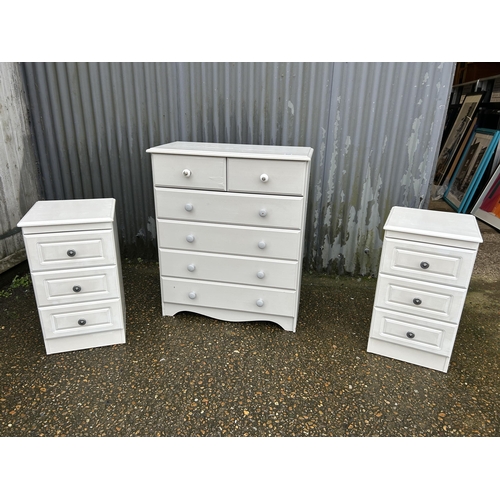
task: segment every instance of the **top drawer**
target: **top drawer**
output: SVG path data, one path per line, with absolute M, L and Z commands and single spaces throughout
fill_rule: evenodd
M 182 188 L 225 191 L 226 187 L 226 158 L 220 157 L 189 156 L 181 155 L 158 154 L 152 154 L 153 176 L 155 186 L 175 187 Z
M 300 161 L 252 159 L 227 158 L 227 191 L 291 195 L 295 195 L 304 196 L 306 188 L 307 163 Z
M 428 244 L 413 241 L 385 238 L 381 260 L 380 272 L 395 275 L 441 284 L 467 288 L 470 280 L 476 256 L 476 251 L 451 247 Z
M 56 233 L 32 234 L 24 236 L 25 245 L 29 260 L 31 272 L 36 271 L 62 269 L 71 269 L 85 267 L 107 265 L 116 263 L 116 255 L 112 230 L 81 231 Z

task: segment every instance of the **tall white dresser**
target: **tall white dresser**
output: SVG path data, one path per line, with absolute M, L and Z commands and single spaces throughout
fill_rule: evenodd
M 47 354 L 125 343 L 125 308 L 120 257 L 115 216 L 115 199 L 103 199 L 38 201 L 18 223 L 22 230 Z
M 299 302 L 304 236 L 311 157 L 313 152 L 312 148 L 181 142 L 176 142 L 147 149 L 152 159 L 161 284 L 162 314 L 172 316 L 181 311 L 188 311 L 227 321 L 271 321 L 290 331 L 296 331 Z
M 478 248 L 482 238 L 475 217 L 471 215 L 400 207 L 393 207 L 384 226 L 385 231 L 367 351 L 440 371 L 447 372 Z

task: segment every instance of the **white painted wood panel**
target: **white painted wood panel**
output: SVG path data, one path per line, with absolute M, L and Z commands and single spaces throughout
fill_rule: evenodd
M 201 223 L 177 221 L 158 220 L 158 237 L 160 248 L 208 252 L 256 257 L 298 260 L 301 242 L 301 233 L 297 230 L 285 230 Z
M 214 192 L 210 193 L 201 191 L 155 188 L 157 217 L 180 220 L 234 224 L 268 227 L 300 229 L 302 221 L 303 197 L 275 196 L 266 196 L 250 194 L 239 194 L 223 192 Z
M 298 262 L 273 259 L 262 259 L 223 254 L 212 254 L 201 252 L 196 252 L 160 249 L 160 272 L 163 276 L 232 283 L 247 284 L 257 286 L 292 289 L 293 290 L 297 287 L 298 273 Z

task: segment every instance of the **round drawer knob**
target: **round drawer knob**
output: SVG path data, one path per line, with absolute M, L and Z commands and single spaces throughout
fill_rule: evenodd
M 268 175 L 264 173 L 265 174 L 261 174 L 260 179 L 263 182 L 267 182 L 269 179 Z
M 264 271 L 259 271 L 258 273 L 257 271 L 257 276 L 259 279 L 263 279 L 265 276 L 265 275 Z
M 184 169 L 182 172 L 183 176 L 186 177 L 190 177 L 191 173 L 192 172 L 188 169 Z
M 73 289 L 73 291 L 77 293 L 81 291 L 81 287 L 79 286 L 74 286 Z
M 414 298 L 413 301 L 414 304 L 417 305 L 421 305 L 422 301 L 422 300 L 418 298 Z
M 192 291 L 191 293 L 190 291 L 188 295 L 190 299 L 195 299 L 197 295 L 196 294 L 196 293 Z
M 187 267 L 188 271 L 193 272 L 194 272 L 196 268 L 194 264 L 189 264 Z
M 67 255 L 70 257 L 74 257 L 76 255 L 76 251 L 71 249 L 67 251 Z
M 264 241 L 260 241 L 258 244 L 258 246 L 260 249 L 264 249 L 266 247 L 266 243 Z
M 187 203 L 185 206 L 185 210 L 189 212 L 193 210 L 193 205 L 191 203 Z
M 407 331 L 406 336 L 411 339 L 415 337 L 415 334 L 412 332 L 408 332 Z
M 262 299 L 258 299 L 256 302 L 256 305 L 259 307 L 263 307 L 264 305 L 264 301 Z
M 193 235 L 191 234 L 190 234 L 186 236 L 186 240 L 191 243 L 194 242 L 194 238 L 195 239 Z
M 259 211 L 259 215 L 262 217 L 265 217 L 267 215 L 267 211 L 266 209 L 262 209 Z
M 84 319 L 80 319 L 79 318 L 78 323 L 80 326 L 84 326 L 86 324 L 86 320 Z
M 423 262 L 420 263 L 420 267 L 423 269 L 428 269 L 430 266 L 428 262 L 423 261 Z

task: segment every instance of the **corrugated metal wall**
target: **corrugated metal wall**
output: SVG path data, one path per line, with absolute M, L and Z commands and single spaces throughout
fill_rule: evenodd
M 341 273 L 376 274 L 381 250 L 383 223 L 393 205 L 418 206 L 427 202 L 427 193 L 440 141 L 454 70 L 454 63 L 23 63 L 46 199 L 113 197 L 117 199 L 117 213 L 124 255 L 148 258 L 157 256 L 150 157 L 144 151 L 152 146 L 178 140 L 209 142 L 307 146 L 314 148 L 306 244 L 305 269 Z
M 22 235 L 17 223 L 38 199 L 39 191 L 36 160 L 28 118 L 27 104 L 19 64 L 0 62 L 0 273 L 5 271 L 25 260 L 26 256 Z

